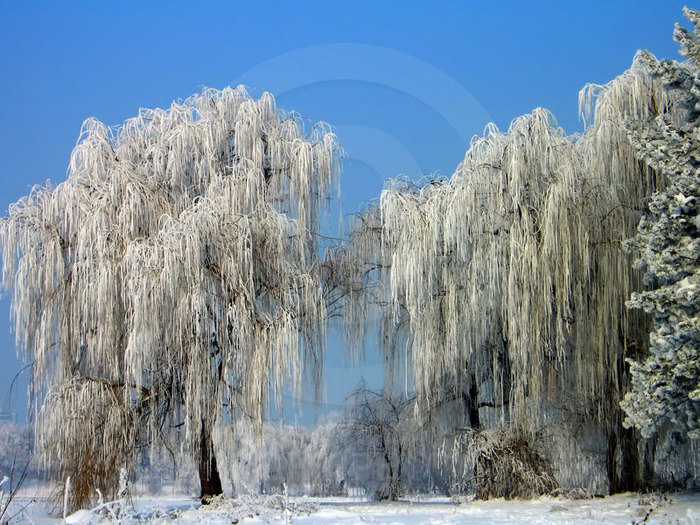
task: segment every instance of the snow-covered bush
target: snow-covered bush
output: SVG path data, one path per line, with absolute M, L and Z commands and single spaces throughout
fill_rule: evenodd
M 455 450 L 464 455 L 465 465 L 469 465 L 472 475 L 466 474 L 459 491 L 474 494 L 477 499 L 503 498 L 507 499 L 535 497 L 552 492 L 559 487 L 552 470 L 552 466 L 537 445 L 537 436 L 528 430 L 512 426 L 506 426 L 476 431 L 469 429 L 463 431 L 455 439 Z

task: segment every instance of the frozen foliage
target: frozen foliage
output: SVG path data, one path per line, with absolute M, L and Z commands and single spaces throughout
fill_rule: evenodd
M 552 492 L 559 487 L 554 477 L 551 466 L 543 454 L 536 450 L 535 445 L 536 437 L 533 433 L 513 426 L 507 426 L 476 431 L 467 428 L 454 443 L 460 445 L 469 465 L 473 466 L 474 477 L 465 473 L 464 488 L 478 499 L 503 498 L 507 499 L 518 498 L 531 498 Z
M 12 522 L 18 522 L 27 518 L 26 509 L 26 505 L 17 504 L 17 496 L 26 478 L 28 465 L 25 463 L 23 467 L 17 467 L 17 471 L 13 466 L 9 477 L 4 475 L 0 481 L 0 525 L 7 525 Z
M 635 489 L 642 484 L 639 437 L 623 427 L 619 403 L 629 385 L 626 358 L 644 351 L 648 334 L 646 317 L 626 309 L 625 302 L 632 292 L 641 289 L 641 276 L 623 249 L 622 242 L 634 235 L 646 198 L 665 183 L 664 175 L 640 161 L 628 140 L 625 123 L 662 117 L 675 119 L 684 111 L 683 103 L 650 75 L 641 54 L 629 70 L 605 86 L 589 86 L 581 93 L 581 106 L 590 124 L 581 136 L 567 136 L 544 108 L 514 120 L 506 134 L 489 125 L 483 137 L 475 137 L 463 161 L 450 179 L 416 184 L 396 180 L 383 191 L 379 205 L 361 215 L 348 245 L 337 252 L 336 271 L 344 276 L 350 335 L 357 341 L 366 335 L 366 322 L 375 312 L 367 304 L 373 301 L 382 317 L 380 339 L 388 361 L 399 371 L 408 360 L 418 398 L 419 416 L 445 396 L 463 395 L 473 428 L 500 426 L 509 421 L 532 431 L 554 418 L 582 420 L 599 427 L 607 443 L 606 464 L 610 491 Z M 559 470 L 567 477 L 576 466 L 570 457 L 568 466 Z
M 318 260 L 319 217 L 336 181 L 339 149 L 334 135 L 321 123 L 305 135 L 299 117 L 279 111 L 270 93 L 255 101 L 241 88 L 218 90 L 209 89 L 167 109 L 143 110 L 116 130 L 88 118 L 71 157 L 67 180 L 55 188 L 47 183 L 13 205 L 0 225 L 4 287 L 13 290 L 12 305 L 18 344 L 34 362 L 33 386 L 41 402 L 38 420 L 37 443 L 58 478 L 70 475 L 85 487 L 72 490 L 73 504 L 83 504 L 98 488 L 115 490 L 119 469 L 138 445 L 156 441 L 165 425 L 183 425 L 183 446 L 198 458 L 203 494 L 221 492 L 210 435 L 216 421 L 242 412 L 252 423 L 260 422 L 270 388 L 278 393 L 287 377 L 298 388 L 306 365 L 317 380 L 322 362 L 326 313 Z
M 26 483 L 28 478 L 36 473 L 32 471 L 32 455 L 30 450 L 31 436 L 28 428 L 23 425 L 7 423 L 0 423 L 0 525 L 17 521 L 21 521 L 26 518 L 25 506 L 17 503 L 17 496 Z
M 31 463 L 31 453 L 30 449 L 31 437 L 29 430 L 25 425 L 6 423 L 0 423 L 0 451 L 0 480 L 5 476 L 10 476 L 13 470 L 18 470 Z
M 653 330 L 650 336 L 649 356 L 631 361 L 632 391 L 624 398 L 623 407 L 628 415 L 624 423 L 640 428 L 644 435 L 650 436 L 662 425 L 669 423 L 684 430 L 692 438 L 700 438 L 700 142 L 700 29 L 700 12 L 685 9 L 686 16 L 695 24 L 695 34 L 680 26 L 676 27 L 675 38 L 681 45 L 681 53 L 689 60 L 681 64 L 668 61 L 658 61 L 648 53 L 642 56 L 647 66 L 681 102 L 686 110 L 682 117 L 675 119 L 662 115 L 653 120 L 633 123 L 629 126 L 629 137 L 639 157 L 667 178 L 669 183 L 666 188 L 654 193 L 649 203 L 649 211 L 640 222 L 637 235 L 629 245 L 638 256 L 637 264 L 645 271 L 646 292 L 633 293 L 628 305 L 632 308 L 640 308 L 653 315 Z
M 226 493 L 239 495 L 260 493 L 279 494 L 321 496 L 342 494 L 344 481 L 343 462 L 335 420 L 317 424 L 313 429 L 282 424 L 264 423 L 262 432 L 244 424 L 218 425 L 216 429 L 217 455 L 221 460 L 222 479 Z
M 605 86 L 587 86 L 579 99 L 587 127 L 582 135 L 568 136 L 541 107 L 513 121 L 506 133 L 489 124 L 449 180 L 391 181 L 378 202 L 360 214 L 348 241 L 319 259 L 320 217 L 337 177 L 339 147 L 326 125 L 317 125 L 306 135 L 297 116 L 280 112 L 269 93 L 254 101 L 242 88 L 205 91 L 166 110 L 144 110 L 115 130 L 89 118 L 71 158 L 67 181 L 56 187 L 46 184 L 12 206 L 0 225 L 3 287 L 12 290 L 17 342 L 33 365 L 33 393 L 38 402 L 37 441 L 44 463 L 64 485 L 71 507 L 84 505 L 97 494 L 120 497 L 139 447 L 189 461 L 199 474 L 202 496 L 259 491 L 285 494 L 265 500 L 288 518 L 288 490 L 327 494 L 357 482 L 371 487 L 380 498 L 398 499 L 407 485 L 452 488 L 471 480 L 478 496 L 529 496 L 575 485 L 602 492 L 640 489 L 661 476 L 672 485 L 697 477 L 698 451 L 692 446 L 690 463 L 678 452 L 699 434 L 698 306 L 700 118 L 699 35 L 676 30 L 688 63 L 660 62 L 641 52 L 629 70 Z M 387 388 L 377 393 L 361 387 L 350 398 L 343 424 L 313 432 L 262 424 L 264 407 L 288 383 L 299 390 L 305 375 L 320 379 L 327 317 L 343 310 L 352 353 L 357 356 L 379 317 L 379 341 L 388 364 Z M 392 396 L 401 373 L 406 393 L 410 369 L 415 395 Z M 622 245 L 637 232 L 638 269 Z M 349 453 L 344 462 L 332 444 L 336 430 Z M 451 464 L 451 474 L 436 473 L 440 458 Z M 236 506 L 216 499 L 212 507 Z M 694 23 L 700 14 L 686 11 Z
M 84 525 L 107 523 L 170 523 L 174 520 L 185 523 L 236 523 L 258 517 L 268 522 L 276 518 L 288 519 L 309 515 L 319 510 L 318 503 L 303 499 L 290 499 L 284 495 L 264 496 L 245 495 L 226 499 L 219 497 L 212 498 L 209 505 L 183 512 L 183 508 L 151 508 L 138 510 L 121 500 L 101 504 L 90 510 L 80 510 L 66 517 L 65 523 Z
M 216 499 L 210 509 L 206 509 L 207 513 L 212 512 L 219 513 L 234 522 L 248 518 L 258 517 L 268 522 L 273 519 L 280 517 L 289 521 L 305 515 L 309 515 L 319 510 L 318 502 L 309 500 L 306 497 L 291 499 L 285 494 L 278 494 L 274 495 L 244 495 L 229 499 Z

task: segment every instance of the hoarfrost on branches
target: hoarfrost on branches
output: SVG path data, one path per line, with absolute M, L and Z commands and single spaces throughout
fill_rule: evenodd
M 678 27 L 675 33 L 688 62 L 658 61 L 646 51 L 637 55 L 631 69 L 604 86 L 589 85 L 578 98 L 587 127 L 581 135 L 567 135 L 544 108 L 515 119 L 505 133 L 490 124 L 449 179 L 389 182 L 377 203 L 360 213 L 348 240 L 319 259 L 319 219 L 337 181 L 339 146 L 329 128 L 321 123 L 305 134 L 298 116 L 280 112 L 269 93 L 254 101 L 242 88 L 205 91 L 166 110 L 144 110 L 115 130 L 91 118 L 85 122 L 64 184 L 40 186 L 12 206 L 0 225 L 3 286 L 13 291 L 13 312 L 18 344 L 33 363 L 32 391 L 39 404 L 36 439 L 44 461 L 58 479 L 70 479 L 71 506 L 81 506 L 102 489 L 115 496 L 122 471 L 142 444 L 175 455 L 189 453 L 198 469 L 203 497 L 222 493 L 217 456 L 227 464 L 220 470 L 233 490 L 293 485 L 322 493 L 342 491 L 355 471 L 331 456 L 330 426 L 314 437 L 293 429 L 266 425 L 272 436 L 266 443 L 259 432 L 269 396 L 279 400 L 286 380 L 299 389 L 305 374 L 320 379 L 327 317 L 343 312 L 351 355 L 358 357 L 377 320 L 389 377 L 381 393 L 358 388 L 340 429 L 385 460 L 368 465 L 363 479 L 389 472 L 381 497 L 397 498 L 405 485 L 443 484 L 448 492 L 468 478 L 482 497 L 530 495 L 586 481 L 598 491 L 637 490 L 678 474 L 696 480 L 678 450 L 700 435 L 699 284 L 700 49 L 699 12 L 685 10 L 697 34 Z M 293 477 L 290 465 L 323 463 L 316 476 Z M 437 473 L 437 465 L 452 449 L 452 474 Z M 405 395 L 393 396 L 401 373 Z M 309 454 L 291 454 L 294 442 Z M 404 457 L 420 457 L 404 466 Z
M 379 204 L 362 214 L 347 246 L 338 251 L 338 268 L 349 288 L 345 298 L 351 338 L 357 341 L 367 336 L 367 320 L 378 311 L 382 319 L 379 341 L 395 373 L 408 360 L 423 417 L 443 398 L 462 392 L 470 411 L 468 424 L 474 428 L 499 426 L 511 422 L 529 432 L 558 419 L 580 418 L 600 427 L 608 446 L 607 465 L 610 491 L 641 487 L 638 438 L 622 427 L 623 416 L 619 403 L 630 383 L 625 358 L 644 352 L 649 326 L 642 313 L 626 310 L 625 300 L 643 285 L 622 245 L 634 233 L 646 198 L 666 181 L 663 175 L 639 160 L 627 137 L 625 122 L 646 121 L 663 114 L 673 118 L 682 112 L 682 103 L 650 75 L 642 55 L 637 56 L 630 70 L 604 86 L 590 86 L 582 91 L 581 104 L 590 124 L 582 135 L 566 136 L 549 112 L 541 108 L 514 120 L 506 134 L 490 124 L 482 137 L 475 137 L 464 159 L 450 179 L 415 184 L 398 179 L 383 190 Z
M 345 414 L 339 425 L 339 430 L 347 453 L 357 452 L 358 461 L 354 466 L 354 472 L 361 472 L 364 466 L 365 475 L 361 477 L 370 478 L 369 473 L 383 470 L 382 476 L 373 480 L 375 486 L 373 495 L 375 499 L 397 501 L 405 490 L 404 467 L 408 456 L 415 451 L 415 442 L 418 430 L 413 415 L 414 398 L 401 395 L 394 395 L 387 391 L 376 391 L 369 389 L 363 380 L 358 386 L 345 400 Z
M 668 422 L 681 429 L 691 438 L 700 438 L 700 204 L 700 131 L 698 127 L 700 120 L 700 12 L 686 9 L 685 14 L 695 25 L 695 34 L 677 25 L 675 36 L 687 61 L 681 64 L 668 61 L 657 61 L 651 54 L 645 54 L 644 59 L 651 71 L 661 80 L 672 95 L 682 102 L 685 112 L 675 119 L 662 115 L 653 120 L 629 123 L 629 138 L 639 157 L 668 179 L 668 186 L 654 193 L 649 203 L 648 210 L 640 222 L 637 235 L 628 245 L 638 257 L 636 264 L 644 270 L 647 290 L 632 294 L 628 307 L 642 309 L 653 316 L 653 329 L 650 335 L 649 355 L 631 361 L 632 389 L 622 403 L 627 415 L 625 423 L 639 428 L 648 437 Z
M 310 375 L 318 379 L 322 363 L 326 312 L 318 253 L 319 218 L 337 180 L 339 147 L 328 127 L 319 123 L 306 135 L 299 117 L 279 111 L 270 93 L 254 101 L 241 87 L 205 91 L 165 110 L 144 110 L 115 130 L 88 118 L 72 155 L 66 181 L 55 187 L 48 184 L 34 188 L 30 195 L 13 204 L 0 225 L 4 287 L 13 290 L 12 305 L 18 344 L 34 362 L 33 388 L 40 401 L 37 439 L 46 463 L 61 478 L 68 474 L 86 487 L 72 489 L 73 504 L 83 505 L 97 487 L 116 489 L 119 469 L 137 445 L 158 440 L 164 425 L 183 425 L 184 447 L 199 458 L 203 494 L 221 491 L 210 437 L 216 420 L 241 415 L 259 424 L 270 389 L 279 394 L 286 377 L 299 388 L 306 364 Z

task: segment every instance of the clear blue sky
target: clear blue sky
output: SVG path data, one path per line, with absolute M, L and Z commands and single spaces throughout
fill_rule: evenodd
M 678 58 L 672 37 L 673 23 L 683 22 L 682 3 L 674 0 L 594 1 L 438 1 L 434 2 L 390 1 L 217 2 L 61 1 L 0 0 L 0 213 L 6 214 L 7 206 L 47 179 L 61 183 L 83 120 L 92 115 L 113 126 L 136 114 L 139 107 L 164 107 L 207 86 L 219 88 L 245 82 L 254 94 L 270 89 L 281 107 L 295 110 L 311 121 L 324 120 L 334 126 L 347 153 L 342 186 L 346 214 L 379 195 L 384 179 L 402 173 L 414 178 L 428 172 L 449 176 L 466 151 L 471 136 L 480 133 L 489 120 L 504 129 L 512 119 L 541 105 L 551 110 L 566 131 L 578 131 L 577 93 L 586 82 L 605 83 L 628 68 L 637 49 L 645 48 L 660 57 Z M 328 356 L 328 404 L 337 405 L 363 374 L 379 382 L 381 360 L 371 356 L 363 368 L 350 370 L 337 350 Z M 6 409 L 8 384 L 21 367 L 10 331 L 8 298 L 0 302 L 0 410 Z M 24 412 L 24 391 L 15 394 L 11 409 Z

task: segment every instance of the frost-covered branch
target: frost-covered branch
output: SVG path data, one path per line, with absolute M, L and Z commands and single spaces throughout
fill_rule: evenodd
M 165 423 L 184 423 L 185 448 L 210 457 L 206 438 L 218 419 L 242 410 L 260 423 L 270 387 L 278 393 L 287 379 L 299 389 L 304 368 L 316 368 L 311 377 L 319 378 L 327 314 L 319 261 L 320 218 L 338 178 L 339 146 L 328 126 L 320 123 L 305 133 L 297 116 L 279 111 L 270 93 L 255 101 L 241 88 L 219 90 L 209 89 L 167 109 L 144 110 L 115 130 L 88 118 L 71 158 L 67 180 L 56 187 L 43 185 L 10 207 L 9 215 L 0 225 L 4 286 L 13 291 L 12 308 L 19 345 L 34 362 L 33 382 L 40 397 L 39 447 L 61 476 L 83 467 L 95 469 L 96 477 L 85 476 L 86 489 L 72 492 L 91 498 L 99 476 L 102 489 L 115 487 L 117 469 L 139 443 L 153 442 Z

